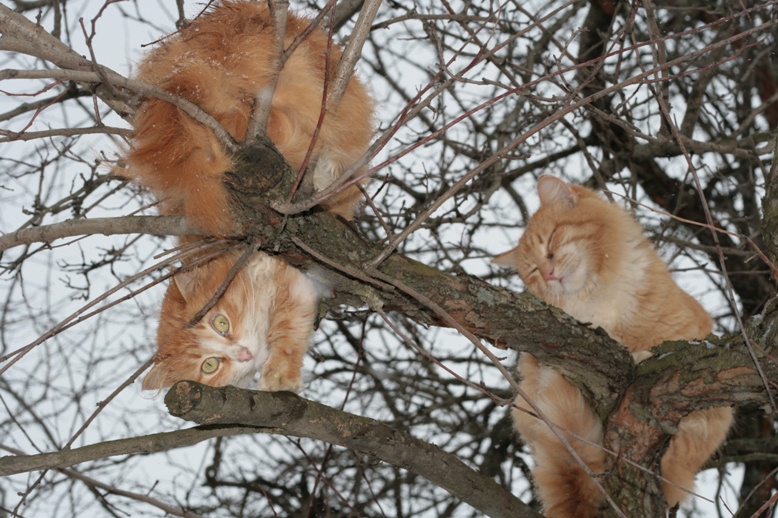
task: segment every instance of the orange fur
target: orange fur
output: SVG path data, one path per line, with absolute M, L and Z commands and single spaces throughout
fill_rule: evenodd
M 496 263 L 515 267 L 530 292 L 581 321 L 600 327 L 632 353 L 637 362 L 649 357 L 651 348 L 667 340 L 691 340 L 705 338 L 713 328 L 710 317 L 697 301 L 677 286 L 666 267 L 642 232 L 642 228 L 621 208 L 602 199 L 590 190 L 544 175 L 537 181 L 541 207 L 531 219 L 517 247 L 495 258 Z M 522 411 L 513 410 L 515 426 L 533 452 L 537 465 L 534 471 L 535 483 L 549 517 L 598 516 L 603 499 L 588 476 L 544 423 Z M 523 352 L 519 364 L 522 377 L 521 387 L 553 422 L 597 444 L 602 441 L 602 425 L 579 391 L 554 370 L 541 364 L 530 354 Z M 687 490 L 693 490 L 694 475 L 723 441 L 732 422 L 732 408 L 715 408 L 693 412 L 682 420 L 661 462 L 662 476 Z M 603 451 L 578 441 L 571 441 L 575 450 L 595 473 L 602 471 L 605 460 Z M 684 499 L 687 493 L 666 483 L 662 486 L 670 507 Z M 516 398 L 519 406 L 529 408 L 523 398 Z
M 257 98 L 268 85 L 274 72 L 274 30 L 266 3 L 226 1 L 195 20 L 150 53 L 139 66 L 138 78 L 191 101 L 216 118 L 235 139 L 243 140 L 250 115 Z M 150 188 L 162 202 L 162 214 L 184 215 L 203 230 L 218 236 L 238 233 L 223 182 L 225 172 L 232 168 L 232 160 L 220 147 L 212 132 L 166 101 L 150 98 L 144 102 L 134 119 L 135 138 L 126 159 L 130 176 Z M 320 116 L 326 64 L 328 34 L 316 28 L 294 51 L 279 74 L 268 123 L 268 136 L 293 168 L 301 168 Z M 368 148 L 372 134 L 373 104 L 363 85 L 352 77 L 336 110 L 327 111 L 314 148 L 312 182 L 316 191 L 325 188 L 355 162 Z M 353 187 L 326 202 L 325 208 L 348 219 L 361 198 L 358 188 Z M 289 13 L 287 18 L 285 48 L 309 26 L 310 20 Z M 331 78 L 342 53 L 335 44 L 330 47 L 328 74 Z
M 301 367 L 312 329 L 318 297 L 314 286 L 302 273 L 282 261 L 257 252 L 229 286 L 221 299 L 195 327 L 186 326 L 220 287 L 240 253 L 234 252 L 175 276 L 164 297 L 160 319 L 156 363 L 143 382 L 143 389 L 162 389 L 184 378 L 212 385 L 247 385 L 257 371 L 262 371 L 258 387 L 265 390 L 302 390 Z M 317 27 L 299 44 L 280 72 L 272 101 L 262 97 L 275 71 L 274 29 L 266 3 L 225 0 L 155 48 L 139 65 L 138 78 L 191 101 L 218 120 L 236 140 L 244 139 L 255 102 L 271 102 L 267 134 L 292 167 L 301 168 L 319 121 L 323 97 L 325 74 L 331 79 L 342 53 L 335 44 L 328 49 L 328 35 Z M 135 137 L 126 159 L 129 177 L 150 188 L 160 201 L 162 214 L 183 215 L 200 228 L 218 237 L 240 233 L 224 182 L 226 172 L 233 168 L 233 160 L 220 146 L 213 133 L 168 102 L 151 97 L 144 102 L 134 119 Z M 373 104 L 363 84 L 352 77 L 336 110 L 329 106 L 317 137 L 305 183 L 318 192 L 331 184 L 365 153 L 372 137 Z M 350 187 L 322 205 L 327 210 L 350 220 L 362 195 L 357 187 Z M 285 48 L 313 22 L 289 13 L 286 26 Z M 190 235 L 181 240 L 188 243 L 196 238 Z
M 263 390 L 292 390 L 298 392 L 303 388 L 300 371 L 312 328 L 318 297 L 314 285 L 299 271 L 281 260 L 260 252 L 254 254 L 247 264 L 235 277 L 222 297 L 210 311 L 193 327 L 186 325 L 206 304 L 226 279 L 230 269 L 241 253 L 232 252 L 191 271 L 176 275 L 163 300 L 158 336 L 158 351 L 155 365 L 143 381 L 143 389 L 161 389 L 181 380 L 192 380 L 215 386 L 228 385 L 247 386 L 257 371 L 262 370 L 258 387 Z M 204 361 L 216 358 L 219 367 L 212 373 L 205 373 Z M 228 321 L 228 329 L 221 333 L 214 321 L 219 315 Z

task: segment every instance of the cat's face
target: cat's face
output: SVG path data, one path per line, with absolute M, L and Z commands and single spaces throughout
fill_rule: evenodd
M 567 301 L 587 297 L 608 278 L 609 264 L 620 257 L 618 247 L 613 241 L 615 228 L 610 221 L 614 207 L 589 190 L 577 186 L 573 186 L 553 177 L 544 176 L 539 179 L 538 186 L 541 206 L 528 223 L 527 227 L 516 248 L 494 259 L 495 263 L 515 267 L 529 291 L 552 305 L 563 307 Z
M 550 302 L 579 292 L 585 288 L 590 276 L 589 269 L 590 257 L 589 251 L 591 244 L 575 225 L 556 217 L 541 217 L 534 220 L 527 228 L 519 243 L 515 266 L 520 276 L 525 282 L 528 289 L 534 294 Z
M 207 303 L 219 287 L 229 268 L 229 263 L 224 265 L 214 264 L 175 276 L 167 291 L 163 302 L 158 333 L 158 345 L 157 362 L 143 381 L 143 390 L 157 390 L 168 387 L 180 380 L 190 380 L 213 386 L 236 385 L 245 387 L 266 359 L 268 349 L 262 346 L 258 323 L 253 318 L 256 313 L 252 311 L 252 288 L 243 275 L 237 276 L 219 301 L 196 325 L 189 327 L 188 323 Z

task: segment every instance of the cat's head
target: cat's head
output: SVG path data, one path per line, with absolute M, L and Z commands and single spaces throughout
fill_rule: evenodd
M 525 283 L 528 290 L 552 305 L 564 307 L 566 301 L 588 297 L 594 290 L 602 287 L 611 281 L 616 270 L 614 266 L 623 258 L 626 239 L 633 224 L 629 215 L 617 206 L 602 199 L 592 191 L 583 187 L 569 184 L 552 176 L 541 176 L 538 181 L 540 208 L 530 219 L 517 247 L 493 259 L 494 263 L 515 268 Z
M 141 383 L 144 390 L 159 390 L 170 386 L 179 380 L 190 380 L 213 386 L 236 385 L 246 385 L 265 359 L 260 357 L 262 348 L 257 346 L 259 339 L 252 312 L 251 292 L 253 288 L 241 273 L 237 275 L 216 305 L 194 326 L 187 325 L 208 302 L 222 284 L 233 261 L 225 258 L 219 258 L 206 265 L 174 276 L 163 300 L 157 337 L 158 350 L 153 367 Z

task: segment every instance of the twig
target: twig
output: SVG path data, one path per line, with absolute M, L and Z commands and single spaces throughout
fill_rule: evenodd
M 256 243 L 251 243 L 229 270 L 225 279 L 208 302 L 195 314 L 185 327 L 190 328 L 198 324 L 200 321 L 216 304 L 220 300 L 235 277 L 246 264 L 255 252 L 256 247 Z
M 356 64 L 361 55 L 363 46 L 379 8 L 382 0 L 366 0 L 361 10 L 349 41 L 336 68 L 332 89 L 329 94 L 328 102 L 330 111 L 335 112 L 343 96 Z
M 258 432 L 256 427 L 234 426 L 204 426 L 123 439 L 101 442 L 77 448 L 34 455 L 26 455 L 6 445 L 0 445 L 0 448 L 15 455 L 0 457 L 0 477 L 46 469 L 58 469 L 86 462 L 122 455 L 147 454 L 167 451 L 171 449 L 190 446 L 212 438 Z
M 680 148 L 687 163 L 688 170 L 692 175 L 699 198 L 715 245 L 718 253 L 719 264 L 733 311 L 745 343 L 751 357 L 764 385 L 769 400 L 773 409 L 778 410 L 778 406 L 771 390 L 770 384 L 756 355 L 753 344 L 747 334 L 740 314 L 732 285 L 727 272 L 726 260 L 719 239 L 718 233 L 714 230 L 713 219 L 695 166 L 685 146 L 679 130 L 670 113 L 670 109 L 663 96 L 658 95 L 657 100 L 665 119 L 671 130 L 672 134 Z M 740 37 L 731 41 L 739 41 Z
M 192 255 L 200 252 L 197 250 L 193 250 L 187 253 L 172 257 L 153 265 L 130 277 L 83 306 L 41 335 L 34 341 L 1 357 L 0 362 L 7 362 L 0 370 L 0 376 L 34 348 L 50 338 L 86 320 L 92 316 L 124 301 L 134 297 L 138 294 L 162 282 L 176 273 L 177 271 L 170 272 L 135 291 L 130 293 L 91 312 L 87 311 L 117 292 L 141 278 L 178 260 L 184 255 Z M 198 257 L 197 261 L 205 261 L 216 255 L 226 252 L 238 245 L 233 245 L 218 250 L 202 257 Z
M 507 91 L 481 104 L 418 142 L 405 148 L 403 152 L 376 166 L 355 178 L 351 177 L 368 162 L 368 158 L 384 147 L 399 126 L 406 123 L 428 106 L 432 99 L 467 71 L 468 66 L 458 75 L 438 84 L 442 71 L 435 75 L 427 86 L 414 97 L 396 123 L 372 145 L 366 154 L 326 189 L 322 190 L 309 200 L 293 203 L 273 203 L 273 208 L 279 212 L 289 215 L 307 211 L 327 199 L 415 149 L 424 145 L 453 126 L 477 112 L 509 96 L 519 94 L 543 81 L 566 74 L 574 70 L 590 67 L 609 58 L 625 53 L 629 53 L 656 42 L 652 40 L 622 48 L 586 62 L 574 65 L 545 75 L 535 80 Z M 569 104 L 509 143 L 498 152 L 499 157 L 492 156 L 489 160 L 489 165 L 493 164 L 497 159 L 552 123 L 578 108 L 585 107 L 602 97 L 631 85 L 649 82 L 651 76 L 696 58 L 715 49 L 728 46 L 734 42 L 778 24 L 778 20 L 772 20 L 760 26 L 752 28 L 699 50 L 684 55 L 662 65 L 643 72 L 629 79 L 599 91 L 575 103 Z M 759 9 L 764 9 L 766 5 L 760 5 L 696 28 L 663 37 L 658 41 L 666 41 L 699 31 L 725 22 Z M 436 87 L 432 93 L 421 102 L 421 97 L 434 83 Z M 496 50 L 492 50 L 473 62 L 471 66 L 491 55 Z M 723 58 L 722 63 L 733 58 Z M 770 5 L 778 3 L 770 1 Z
M 498 358 L 482 344 L 479 338 L 465 328 L 436 303 L 430 299 L 404 283 L 367 265 L 365 269 L 367 273 L 379 278 L 403 291 L 431 310 L 441 318 L 451 327 L 455 329 L 470 341 L 474 345 L 486 356 L 490 359 L 495 366 L 514 389 L 518 389 L 518 385 L 512 376 L 502 364 Z
M 269 7 L 274 29 L 274 42 L 272 52 L 274 62 L 272 75 L 269 80 L 267 85 L 256 93 L 254 110 L 249 121 L 244 142 L 250 146 L 260 138 L 265 136 L 273 99 L 281 71 L 284 65 L 282 57 L 286 32 L 286 26 L 289 0 L 268 0 Z
M 49 225 L 27 228 L 23 229 L 0 236 L 0 254 L 6 250 L 18 246 L 39 242 L 47 243 L 62 238 L 75 236 L 100 234 L 104 235 L 133 234 L 137 233 L 157 235 L 201 235 L 201 231 L 190 224 L 184 217 L 174 216 L 123 216 L 114 218 L 75 219 Z
M 62 449 L 68 450 L 76 440 L 111 401 L 128 386 L 144 371 L 153 363 L 154 359 L 152 358 L 142 365 L 129 377 L 121 384 L 104 400 L 99 402 L 94 412 L 90 415 L 65 445 Z M 17 505 L 16 509 L 20 508 L 24 503 L 27 497 L 40 483 L 46 475 L 48 470 L 44 469 L 35 481 L 21 494 L 22 498 Z
M 201 515 L 185 510 L 180 507 L 173 506 L 144 494 L 136 493 L 118 489 L 113 485 L 106 484 L 95 479 L 73 470 L 61 468 L 57 468 L 57 471 L 72 479 L 81 481 L 91 487 L 99 488 L 109 493 L 147 503 L 175 516 L 180 516 L 184 518 L 202 518 Z M 41 456 L 26 456 L 23 451 L 8 446 L 0 445 L 0 449 L 13 453 L 17 457 L 6 457 L 0 458 L 0 466 L 3 460 L 8 459 L 28 459 Z M 179 432 L 171 432 L 174 434 L 179 434 Z M 72 452 L 77 450 L 66 450 Z M 2 466 L 0 470 L 2 473 Z
M 121 136 L 127 138 L 131 138 L 133 134 L 132 130 L 123 128 L 104 126 L 98 126 L 86 128 L 62 128 L 31 132 L 24 132 L 20 133 L 4 130 L 0 130 L 0 135 L 5 135 L 5 137 L 0 137 L 0 143 L 16 141 L 27 141 L 41 138 L 58 137 L 66 137 L 90 134 L 112 134 Z
M 323 80 L 323 89 L 322 93 L 319 117 L 311 137 L 306 154 L 300 167 L 294 183 L 287 197 L 287 203 L 292 200 L 303 179 L 311 157 L 315 148 L 327 111 L 327 102 L 330 80 L 330 73 L 329 75 L 332 44 L 332 31 L 330 27 L 325 54 L 325 62 Z M 312 21 L 308 28 L 310 29 L 314 26 Z M 285 58 L 289 55 L 284 55 Z
M 352 268 L 350 268 L 328 258 L 307 245 L 296 236 L 290 235 L 291 241 L 297 246 L 316 259 L 326 264 L 332 268 L 342 272 L 351 277 L 387 290 L 392 290 L 395 288 L 392 285 L 381 282 Z

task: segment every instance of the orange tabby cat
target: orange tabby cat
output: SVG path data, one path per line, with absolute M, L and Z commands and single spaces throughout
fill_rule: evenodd
M 237 141 L 244 138 L 252 108 L 268 85 L 275 71 L 274 29 L 266 3 L 225 1 L 195 20 L 150 53 L 139 66 L 137 77 L 193 102 L 217 119 Z M 150 188 L 162 202 L 161 213 L 182 215 L 210 234 L 220 236 L 234 233 L 235 220 L 223 182 L 225 172 L 231 170 L 233 164 L 209 129 L 199 124 L 173 105 L 160 99 L 150 98 L 143 105 L 134 118 L 135 139 L 127 160 L 131 175 Z M 281 70 L 271 105 L 267 134 L 294 170 L 301 167 L 320 117 L 327 51 L 328 34 L 316 28 L 294 51 Z M 373 103 L 362 84 L 352 77 L 337 109 L 326 114 L 314 148 L 312 182 L 317 191 L 325 188 L 361 157 L 369 145 L 372 133 Z M 350 218 L 361 196 L 356 186 L 325 204 L 331 212 Z M 310 25 L 311 20 L 288 14 L 286 26 L 285 48 Z M 334 44 L 329 51 L 330 77 L 342 54 Z
M 217 305 L 193 328 L 187 325 L 218 290 L 240 253 L 234 252 L 175 276 L 165 296 L 162 307 L 155 366 L 143 381 L 143 389 L 161 389 L 185 378 L 213 385 L 245 384 L 261 369 L 260 390 L 301 390 L 300 368 L 312 329 L 317 296 L 314 286 L 303 274 L 280 260 L 256 252 L 231 284 Z M 139 64 L 138 78 L 191 101 L 216 118 L 236 140 L 244 139 L 252 110 L 257 102 L 271 102 L 267 135 L 293 168 L 301 168 L 320 118 L 326 72 L 331 79 L 342 52 L 337 46 L 328 47 L 328 35 L 318 27 L 305 37 L 283 66 L 271 101 L 266 90 L 274 74 L 274 27 L 266 3 L 224 1 L 167 39 Z M 233 161 L 208 129 L 168 102 L 151 97 L 144 102 L 134 118 L 135 137 L 126 159 L 129 175 L 152 190 L 160 201 L 161 214 L 183 215 L 200 228 L 218 237 L 240 233 L 224 182 L 226 172 L 233 170 Z M 338 106 L 326 113 L 313 149 L 307 182 L 317 191 L 326 188 L 367 151 L 372 134 L 373 104 L 364 86 L 352 77 Z M 353 186 L 323 204 L 325 209 L 350 219 L 362 194 Z M 311 20 L 288 14 L 284 49 L 310 26 Z
M 231 252 L 204 265 L 174 276 L 163 300 L 157 337 L 158 347 L 155 365 L 142 382 L 143 389 L 161 389 L 181 380 L 192 380 L 214 386 L 233 385 L 247 387 L 256 372 L 261 371 L 258 389 L 263 390 L 289 390 L 297 392 L 302 390 L 301 368 L 313 326 L 318 297 L 314 284 L 301 272 L 281 260 L 260 252 L 254 254 L 245 267 L 240 270 L 216 305 L 194 326 L 188 327 L 188 323 L 208 302 L 224 281 L 231 266 L 240 257 L 240 252 Z
M 625 210 L 604 200 L 588 189 L 543 175 L 537 182 L 541 206 L 530 220 L 518 246 L 494 259 L 494 263 L 515 267 L 530 291 L 548 303 L 562 309 L 578 320 L 600 327 L 632 353 L 637 362 L 651 356 L 650 349 L 664 341 L 702 339 L 710 333 L 713 322 L 700 304 L 676 285 L 666 267 L 643 234 L 642 229 Z M 604 500 L 592 480 L 542 421 L 519 410 L 513 410 L 514 425 L 532 451 L 536 462 L 532 475 L 548 517 L 597 517 Z M 532 354 L 522 353 L 519 363 L 523 390 L 552 422 L 596 444 L 602 441 L 602 424 L 579 391 L 552 368 L 541 364 Z M 692 491 L 695 474 L 723 441 L 732 422 L 732 408 L 715 408 L 693 412 L 682 419 L 661 462 L 662 476 L 679 486 Z M 568 437 L 573 447 L 593 472 L 603 472 L 605 455 L 600 449 Z M 671 484 L 663 483 L 663 490 L 669 505 L 673 506 L 684 499 L 687 493 Z M 525 408 L 530 408 L 520 396 L 515 403 Z

